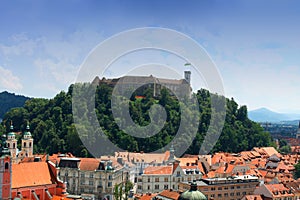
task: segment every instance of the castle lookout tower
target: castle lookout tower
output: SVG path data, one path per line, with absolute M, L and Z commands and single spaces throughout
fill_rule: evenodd
M 298 129 L 296 134 L 296 138 L 299 139 L 300 139 L 300 120 L 299 122 Z

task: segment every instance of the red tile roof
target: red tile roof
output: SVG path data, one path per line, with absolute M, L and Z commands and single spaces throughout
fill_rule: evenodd
M 99 166 L 100 160 L 99 160 L 95 158 L 80 158 L 80 162 L 79 166 L 80 170 L 85 171 L 92 171 L 97 170 Z
M 45 162 L 30 162 L 26 163 L 12 164 L 12 189 L 17 188 L 33 186 L 44 185 L 52 184 L 51 180 L 51 176 L 49 171 L 48 164 Z
M 180 194 L 176 191 L 169 190 L 165 190 L 160 193 L 159 194 L 160 196 L 167 197 L 169 199 L 177 200 L 179 198 Z
M 166 174 L 171 175 L 172 173 L 172 171 L 173 167 L 171 166 L 148 166 L 150 167 L 146 167 L 144 171 L 144 174 L 158 174 L 156 175 L 161 174 L 159 175 Z

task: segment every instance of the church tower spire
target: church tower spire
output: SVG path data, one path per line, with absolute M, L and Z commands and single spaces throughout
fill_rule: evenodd
M 11 120 L 10 127 L 10 132 L 8 133 L 6 143 L 7 143 L 7 147 L 10 152 L 10 154 L 13 160 L 16 159 L 17 155 L 17 141 L 15 137 L 14 129 L 12 121 Z
M 33 140 L 32 136 L 30 132 L 30 129 L 29 122 L 27 122 L 26 130 L 23 135 L 22 142 L 22 150 L 21 150 L 23 154 L 23 156 L 28 157 L 32 157 L 33 155 Z

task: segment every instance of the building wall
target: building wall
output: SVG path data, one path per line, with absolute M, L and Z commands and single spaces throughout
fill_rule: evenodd
M 258 183 L 259 182 L 246 182 L 246 183 L 226 184 L 206 185 L 200 185 L 196 188 L 200 191 L 209 199 L 219 200 L 224 199 L 228 199 L 237 200 L 241 199 L 244 195 L 253 194 L 254 191 Z M 179 186 L 179 190 L 186 190 L 190 188 L 190 185 L 186 183 L 180 183 Z
M 202 174 L 201 173 L 197 174 L 185 174 L 185 172 L 179 167 L 177 167 L 173 174 L 143 174 L 138 177 L 137 186 L 137 193 L 145 193 L 149 192 L 153 193 L 160 192 L 167 189 L 171 189 L 178 190 L 179 188 L 179 183 L 182 182 L 189 181 L 198 180 L 202 178 Z
M 83 194 L 94 194 L 96 199 L 101 199 L 105 197 L 111 200 L 113 199 L 113 189 L 116 184 L 119 184 L 125 181 L 127 177 L 127 175 L 122 169 L 118 170 L 105 170 L 85 171 L 75 168 L 60 168 L 60 179 L 67 182 L 67 190 L 70 194 L 74 194 L 78 195 Z
M 46 190 L 48 190 L 52 196 L 55 195 L 56 195 L 56 184 L 52 184 L 52 185 L 33 186 L 31 186 L 23 188 L 13 188 L 12 191 L 12 198 L 19 197 L 20 197 L 20 193 L 21 194 L 23 198 L 34 199 L 33 192 L 31 191 L 34 191 L 36 193 L 40 200 L 49 200 L 49 199 L 46 193 Z
M 0 160 L 0 199 L 6 200 L 11 198 L 11 158 L 7 156 L 8 157 L 1 157 Z

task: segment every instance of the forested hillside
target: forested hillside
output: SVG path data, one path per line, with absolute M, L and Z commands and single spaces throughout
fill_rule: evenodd
M 30 99 L 29 98 L 24 96 L 18 95 L 13 94 L 15 93 L 10 93 L 6 91 L 0 93 L 0 119 L 3 119 L 4 114 L 12 108 L 17 107 L 23 107 L 26 100 Z
M 1 126 L 6 125 L 6 131 L 9 131 L 9 121 L 13 121 L 15 130 L 24 130 L 28 119 L 30 124 L 31 130 L 35 143 L 34 149 L 35 153 L 43 153 L 70 152 L 77 156 L 91 156 L 82 144 L 77 134 L 72 115 L 72 92 L 74 85 L 71 85 L 67 93 L 62 91 L 52 99 L 45 99 L 35 98 L 28 100 L 22 108 L 15 108 L 6 113 Z M 149 108 L 154 104 L 159 104 L 165 107 L 167 114 L 167 121 L 159 133 L 148 138 L 136 138 L 123 132 L 116 124 L 111 111 L 111 98 L 112 88 L 104 84 L 102 84 L 97 87 L 95 102 L 95 106 L 99 124 L 111 141 L 120 147 L 129 151 L 142 151 L 147 152 L 159 149 L 169 143 L 176 135 L 181 117 L 178 100 L 168 93 L 168 90 L 162 90 L 160 97 L 156 98 L 152 96 L 153 91 L 150 88 L 143 91 L 143 98 L 135 98 L 134 94 L 129 102 L 130 114 L 134 122 L 140 125 L 144 126 L 150 123 Z M 221 136 L 212 151 L 238 152 L 244 150 L 249 150 L 255 146 L 268 146 L 272 144 L 271 138 L 269 133 L 264 132 L 260 125 L 248 119 L 246 106 L 239 107 L 237 103 L 232 99 L 226 99 L 226 118 L 224 127 Z M 210 101 L 211 95 L 207 90 L 201 89 L 195 94 L 199 102 L 199 109 L 201 112 L 199 125 L 197 134 L 190 147 L 185 153 L 197 154 L 209 125 L 211 117 L 211 105 Z M 185 112 L 193 114 L 193 110 L 185 108 Z M 88 133 L 90 127 L 84 127 Z M 82 105 L 83 110 L 87 105 Z

